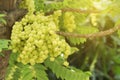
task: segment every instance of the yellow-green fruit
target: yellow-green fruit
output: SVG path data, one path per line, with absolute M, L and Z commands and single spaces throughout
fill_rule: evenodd
M 69 64 L 66 60 L 63 64 L 65 66 L 69 66 Z
M 13 27 L 11 38 L 11 48 L 12 48 L 14 52 L 18 52 L 19 54 L 17 61 L 20 62 L 24 64 L 29 64 L 33 65 L 37 63 L 42 63 L 48 58 L 50 58 L 50 61 L 54 61 L 56 57 L 57 57 L 62 54 L 64 54 L 64 57 L 62 58 L 66 58 L 70 55 L 71 51 L 71 47 L 68 44 L 64 39 L 65 38 L 60 38 L 60 36 L 56 34 L 56 31 L 59 31 L 59 29 L 55 21 L 53 20 L 58 20 L 57 22 L 59 22 L 60 21 L 57 19 L 60 15 L 60 11 L 56 12 L 55 13 L 55 14 L 49 16 L 45 16 L 43 13 L 35 14 L 27 14 L 20 22 L 16 22 L 14 26 Z M 63 64 L 68 65 L 68 63 L 66 62 Z M 72 15 L 69 16 L 72 18 L 74 18 L 70 16 Z M 73 20 L 72 23 L 74 23 Z
M 75 30 L 76 26 L 74 18 L 75 18 L 73 14 L 74 13 L 68 12 L 66 12 L 63 17 L 64 23 L 63 21 L 64 25 L 63 27 L 64 29 L 65 30 L 69 32 L 73 32 Z M 68 21 L 68 19 L 69 19 L 69 20 Z

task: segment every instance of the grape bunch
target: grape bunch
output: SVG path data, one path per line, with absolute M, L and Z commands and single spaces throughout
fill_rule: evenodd
M 75 30 L 76 26 L 74 18 L 75 18 L 72 12 L 67 12 L 63 15 L 63 19 L 64 27 L 63 26 L 64 30 L 65 30 L 69 32 L 73 32 Z
M 34 0 L 22 0 L 20 4 L 20 7 L 23 8 L 27 9 L 29 13 L 33 13 L 35 10 L 35 5 Z
M 57 18 L 61 15 L 61 11 L 57 11 L 52 15 L 46 16 L 42 13 L 31 14 L 27 14 L 20 22 L 16 22 L 14 26 L 13 26 L 11 38 L 11 46 L 10 46 L 14 53 L 19 53 L 19 55 L 17 61 L 19 62 L 23 62 L 21 63 L 26 64 L 31 63 L 29 64 L 33 65 L 37 63 L 42 63 L 48 58 L 50 58 L 50 61 L 54 61 L 54 59 L 62 54 L 64 59 L 66 60 L 67 58 L 71 53 L 71 47 L 66 43 L 65 39 L 56 34 L 56 31 L 59 31 L 59 29 L 58 25 L 57 25 L 59 21 L 56 20 L 59 20 L 55 18 Z M 67 65 L 69 65 L 66 62 L 64 63 Z

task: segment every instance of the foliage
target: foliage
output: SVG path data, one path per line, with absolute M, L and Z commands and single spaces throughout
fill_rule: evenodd
M 48 60 L 45 61 L 45 65 L 53 71 L 53 73 L 55 73 L 57 77 L 57 78 L 61 78 L 63 80 L 89 80 L 90 73 L 88 72 L 83 73 L 83 72 L 78 69 L 74 68 L 75 67 L 70 67 L 66 68 L 66 67 L 60 65 L 60 62 L 63 60 L 61 59 L 57 60 L 54 60 L 56 61 L 52 62 Z
M 0 14 L 0 23 L 6 24 L 6 22 L 3 17 L 5 17 L 5 14 Z
M 61 55 L 61 53 L 65 56 L 62 58 L 66 59 L 71 53 L 72 55 L 72 47 L 69 46 L 64 39 L 55 33 L 57 31 L 59 31 L 59 27 L 57 25 L 58 22 L 57 19 L 60 15 L 61 13 L 61 11 L 57 11 L 52 15 L 48 16 L 44 16 L 44 14 L 29 14 L 25 16 L 26 17 L 22 19 L 21 22 L 16 22 L 13 28 L 11 36 L 11 49 L 15 52 L 21 53 L 20 54 L 18 58 L 18 61 L 23 63 L 24 64 L 31 63 L 29 64 L 33 65 L 37 63 L 42 63 L 50 56 L 51 61 L 54 61 L 55 58 Z M 31 21 L 31 18 L 35 18 L 33 19 Z
M 21 6 L 22 8 L 26 8 L 28 11 L 27 15 L 20 22 L 16 22 L 16 23 L 13 28 L 11 39 L 12 44 L 11 42 L 13 52 L 16 52 L 11 54 L 11 58 L 10 58 L 8 71 L 6 76 L 6 80 L 27 80 L 25 79 L 32 80 L 43 80 L 41 79 L 48 80 L 49 78 L 47 73 L 47 69 L 53 71 L 52 75 L 56 75 L 57 79 L 68 80 L 89 80 L 90 75 L 90 71 L 92 73 L 91 78 L 91 80 L 119 80 L 120 78 L 120 71 L 119 67 L 120 62 L 119 57 L 120 59 L 119 51 L 120 41 L 118 36 L 120 36 L 120 32 L 118 29 L 120 28 L 119 24 L 120 24 L 119 18 L 120 20 L 120 14 L 119 10 L 120 6 L 120 1 L 118 0 L 80 0 L 78 3 L 78 0 L 22 0 Z M 51 49 L 52 47 L 48 50 L 48 55 L 44 54 L 46 58 L 41 62 L 37 62 L 38 58 L 40 59 L 42 58 L 37 55 L 42 53 L 41 52 L 42 50 L 42 46 L 49 46 L 49 44 L 45 45 L 47 42 L 49 40 L 50 44 L 55 42 L 55 39 L 49 35 L 49 39 L 46 38 L 49 32 L 48 27 L 50 28 L 54 26 L 48 26 L 51 20 L 54 23 L 55 27 L 53 31 L 54 35 L 59 36 L 60 40 L 63 39 L 65 44 L 67 44 L 70 49 L 72 45 L 73 46 L 77 47 L 80 51 L 79 51 L 74 54 L 68 52 L 70 52 L 69 48 L 66 52 L 63 51 L 67 50 L 59 51 L 59 55 L 52 57 L 50 56 L 53 54 L 57 54 L 55 53 L 54 52 L 56 48 Z M 38 45 L 41 47 L 36 47 L 35 41 L 39 40 L 37 41 L 41 40 L 45 41 L 43 45 Z M 32 55 L 31 49 L 36 50 L 37 53 L 34 55 Z M 26 49 L 25 55 L 21 55 L 24 50 L 23 48 L 27 45 Z M 44 31 L 46 34 L 42 34 L 38 35 L 36 33 Z M 28 61 L 30 60 L 25 60 L 26 58 L 24 57 L 28 57 L 35 60 Z M 38 30 L 34 30 L 34 29 L 37 25 L 40 25 Z M 33 28 L 27 31 L 25 29 L 26 26 L 30 28 L 32 27 Z M 37 38 L 31 39 L 29 43 L 29 39 L 36 35 L 37 35 Z M 42 39 L 38 36 L 42 36 L 45 35 L 46 37 L 45 39 Z M 66 53 L 72 56 L 65 58 Z M 38 18 L 43 14 L 42 18 Z M 21 35 L 19 35 L 18 36 L 19 30 Z M 116 31 L 118 32 L 113 34 L 112 33 Z M 34 64 L 29 64 L 34 61 Z M 87 70 L 89 72 L 83 72 L 84 70 L 86 71 Z M 23 62 L 24 60 L 26 64 L 23 64 Z M 71 65 L 73 65 L 76 67 L 71 67 Z M 19 61 L 18 59 L 23 60 L 23 61 Z M 33 46 L 35 46 L 35 49 L 33 49 Z M 37 56 L 37 59 L 33 58 Z M 31 35 L 29 37 L 29 34 L 33 34 Z M 47 50 L 48 47 L 44 49 Z M 40 49 L 40 51 L 39 51 L 36 49 Z M 97 37 L 101 37 L 102 38 L 97 38 Z M 34 31 L 34 35 L 32 32 Z M 59 45 L 63 45 L 62 43 Z M 73 50 L 73 52 L 77 49 Z M 29 55 L 27 54 L 29 51 Z M 20 57 L 18 56 L 22 56 L 22 58 Z M 66 61 L 68 58 L 68 62 Z M 82 69 L 83 71 L 79 70 Z M 30 43 L 30 45 L 27 44 Z M 61 13 L 58 12 L 60 11 Z M 105 36 L 108 35 L 110 36 Z M 58 42 L 57 40 L 56 43 Z M 76 69 L 79 68 L 81 69 Z
M 0 55 L 3 56 L 4 56 L 2 52 L 2 50 L 8 49 L 8 45 L 10 41 L 9 40 L 1 39 L 0 40 Z
M 6 80 L 24 80 L 28 79 L 29 80 L 36 79 L 40 80 L 45 79 L 43 80 L 48 80 L 45 67 L 47 67 L 51 69 L 56 75 L 58 78 L 58 75 L 61 79 L 70 80 L 74 80 L 78 79 L 89 80 L 89 74 L 83 72 L 78 69 L 73 69 L 72 70 L 74 70 L 74 74 L 71 70 L 64 66 L 68 66 L 69 64 L 66 60 L 70 54 L 73 54 L 70 52 L 75 52 L 73 51 L 77 49 L 71 49 L 71 48 L 67 42 L 66 43 L 65 38 L 61 37 L 54 32 L 59 31 L 60 31 L 59 20 L 59 16 L 61 16 L 61 10 L 55 11 L 54 14 L 46 15 L 44 15 L 44 12 L 35 12 L 35 9 L 34 0 L 28 1 L 29 0 L 25 0 L 21 2 L 21 7 L 28 9 L 28 12 L 26 16 L 20 22 L 16 22 L 12 29 L 11 42 L 10 48 L 12 49 L 13 53 L 11 54 L 11 58 L 10 58 L 8 71 L 6 76 Z M 53 64 L 59 56 L 60 56 L 63 55 L 62 57 L 63 61 L 63 64 Z M 68 20 L 63 19 L 65 20 L 64 24 L 67 25 L 68 25 L 68 28 L 66 29 L 65 27 L 65 31 L 69 28 L 69 22 L 65 22 Z M 72 21 L 73 18 L 73 17 L 74 16 L 70 15 Z M 48 60 L 46 61 L 50 56 L 50 60 L 48 63 Z M 75 24 L 74 20 L 73 22 L 73 26 Z M 70 78 L 67 76 L 71 75 L 71 77 Z M 42 7 L 36 7 L 37 9 Z M 68 72 L 64 73 L 64 70 Z M 45 62 L 45 66 L 43 65 Z M 65 73 L 66 75 L 66 76 L 64 75 Z M 72 25 L 71 28 L 73 27 Z M 52 65 L 54 66 L 49 66 Z M 57 67 L 59 68 L 54 68 Z M 60 71 L 63 70 L 62 72 Z M 59 73 L 58 71 L 59 69 Z
M 67 80 L 89 80 L 90 73 L 89 72 L 85 72 L 85 73 L 80 70 L 73 67 L 68 67 L 62 66 L 62 62 L 64 61 L 62 58 L 62 57 L 57 58 L 54 62 L 52 62 L 48 59 L 46 60 L 44 64 L 40 64 L 30 65 L 29 64 L 25 65 L 16 61 L 18 56 L 18 54 L 12 53 L 10 57 L 9 65 L 11 65 L 8 68 L 6 78 L 6 80 L 26 80 L 26 79 L 30 80 L 34 79 L 41 80 L 45 79 L 43 80 L 48 80 L 47 74 L 46 72 L 47 68 L 50 68 L 53 72 L 54 73 L 56 74 L 57 78 L 60 78 L 64 80 L 64 79 Z M 71 78 L 70 76 L 71 74 Z

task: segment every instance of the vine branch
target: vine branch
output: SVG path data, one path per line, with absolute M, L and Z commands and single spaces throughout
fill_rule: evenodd
M 84 10 L 71 8 L 65 8 L 61 9 L 62 11 L 63 12 L 71 12 L 84 13 L 99 13 L 101 11 L 95 10 Z
M 109 35 L 113 33 L 119 29 L 120 29 L 120 24 L 118 27 L 114 27 L 105 31 L 102 31 L 97 33 L 85 34 L 80 34 L 68 32 L 60 32 L 62 31 L 55 32 L 58 34 L 62 36 L 67 37 L 80 38 L 92 38 L 101 37 Z
M 94 10 L 84 10 L 80 9 L 68 8 L 64 8 L 60 10 L 63 12 L 70 12 L 83 13 L 100 13 L 102 11 Z M 53 14 L 54 13 L 54 9 L 53 11 L 50 11 L 44 14 L 48 15 Z

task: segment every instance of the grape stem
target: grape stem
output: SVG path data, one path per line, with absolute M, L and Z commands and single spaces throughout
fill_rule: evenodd
M 81 34 L 70 32 L 66 32 L 58 31 L 56 32 L 57 34 L 65 37 L 69 37 L 80 38 L 93 38 L 106 36 L 111 34 L 115 32 L 119 29 L 120 29 L 120 24 L 118 27 L 114 27 L 110 29 L 103 31 L 101 31 L 97 33 L 85 34 Z

